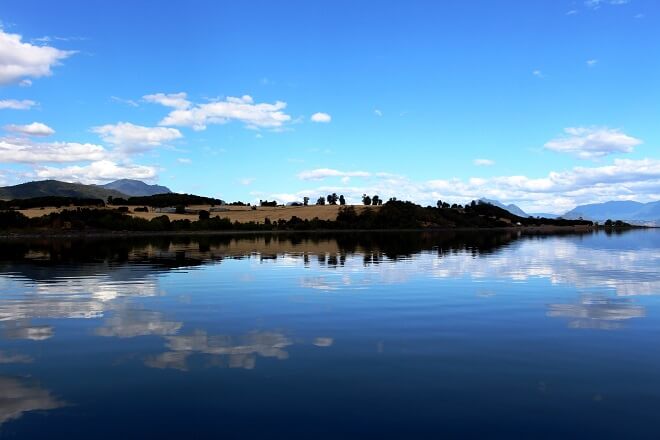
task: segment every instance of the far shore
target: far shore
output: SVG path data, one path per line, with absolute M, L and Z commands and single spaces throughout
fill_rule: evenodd
M 206 231 L 76 231 L 69 230 L 65 231 L 60 230 L 44 231 L 21 231 L 0 233 L 0 239 L 49 238 L 96 238 L 129 237 L 188 236 L 235 236 L 258 235 L 281 235 L 294 234 L 298 235 L 311 234 L 374 233 L 390 233 L 413 232 L 423 233 L 446 232 L 470 232 L 509 231 L 513 232 L 549 234 L 558 233 L 582 233 L 594 231 L 623 231 L 633 229 L 654 229 L 646 226 L 635 226 L 615 229 L 591 226 L 561 226 L 543 225 L 541 226 L 519 226 L 488 228 L 428 228 L 406 229 L 332 229 L 310 230 L 245 230 L 237 231 L 233 230 L 221 231 L 214 230 Z

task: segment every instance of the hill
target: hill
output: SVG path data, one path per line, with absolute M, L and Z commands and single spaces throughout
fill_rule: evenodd
M 124 194 L 116 190 L 106 188 L 96 185 L 88 185 L 77 183 L 70 183 L 53 180 L 45 180 L 29 182 L 12 186 L 0 187 L 0 200 L 26 199 L 30 198 L 55 196 L 56 197 L 63 197 L 106 200 L 109 196 L 116 197 L 125 197 Z
M 501 208 L 517 216 L 522 217 L 529 217 L 530 215 L 528 214 L 519 207 L 517 205 L 513 204 L 506 205 L 501 202 L 497 200 L 482 198 L 478 201 L 485 203 Z
M 604 203 L 581 205 L 566 213 L 563 217 L 569 219 L 575 219 L 582 218 L 597 221 L 603 221 L 609 219 L 619 219 L 628 221 L 647 222 L 656 222 L 660 221 L 660 201 L 646 203 L 642 203 L 633 201 L 610 201 Z
M 150 185 L 138 180 L 130 179 L 121 179 L 100 186 L 104 188 L 119 191 L 119 192 L 129 196 L 150 196 L 160 194 L 171 193 L 172 191 L 167 187 L 159 185 Z

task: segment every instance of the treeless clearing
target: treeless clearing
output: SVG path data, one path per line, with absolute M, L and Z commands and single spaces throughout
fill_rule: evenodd
M 316 217 L 322 220 L 335 220 L 341 206 L 337 205 L 311 205 L 296 207 L 291 206 L 283 207 L 259 207 L 253 211 L 251 207 L 233 206 L 226 206 L 228 211 L 210 213 L 211 217 L 229 218 L 232 222 L 237 221 L 242 223 L 253 222 L 263 223 L 267 217 L 272 221 L 287 220 L 294 216 L 310 220 Z M 133 205 L 129 210 L 130 215 L 150 220 L 155 217 L 166 215 L 172 220 L 188 219 L 194 221 L 198 219 L 198 214 L 177 214 L 156 212 L 152 207 L 149 212 L 133 212 Z M 64 209 L 76 209 L 74 208 L 36 208 L 18 211 L 31 218 L 42 216 L 54 212 L 58 212 Z M 366 209 L 379 209 L 378 206 L 353 205 L 358 213 Z M 210 210 L 211 206 L 189 206 L 188 209 L 195 210 Z

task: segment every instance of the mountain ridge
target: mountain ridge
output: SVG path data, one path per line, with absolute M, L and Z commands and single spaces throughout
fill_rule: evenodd
M 100 186 L 104 188 L 118 191 L 129 196 L 148 196 L 160 194 L 173 193 L 168 187 L 155 184 L 151 185 L 139 180 L 131 179 L 120 179 Z
M 32 181 L 10 186 L 0 187 L 0 200 L 24 199 L 50 196 L 95 199 L 107 200 L 108 197 L 123 198 L 138 196 L 147 196 L 171 192 L 168 187 L 157 185 L 150 185 L 138 180 L 122 179 L 102 185 L 72 183 L 49 179 L 50 180 Z

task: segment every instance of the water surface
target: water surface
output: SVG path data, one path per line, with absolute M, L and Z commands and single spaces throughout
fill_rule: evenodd
M 426 438 L 480 436 L 490 438 L 657 438 L 660 391 L 660 231 L 633 231 L 620 234 L 521 236 L 515 233 L 407 233 L 74 240 L 3 241 L 0 245 L 0 437 L 5 438 L 335 438 Z

